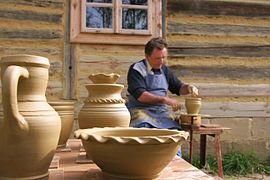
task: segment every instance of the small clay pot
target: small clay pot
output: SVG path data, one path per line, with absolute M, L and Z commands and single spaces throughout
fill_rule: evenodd
M 191 97 L 187 98 L 185 100 L 185 105 L 187 113 L 187 114 L 191 114 L 196 115 L 200 113 L 201 105 L 201 98 Z

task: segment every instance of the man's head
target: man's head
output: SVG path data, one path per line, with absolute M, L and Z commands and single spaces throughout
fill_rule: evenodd
M 165 62 L 165 58 L 167 57 L 167 49 L 168 45 L 164 38 L 158 37 L 156 37 L 158 38 L 154 38 L 149 41 L 148 42 L 145 46 L 145 56 L 152 68 L 156 69 L 160 69 Z

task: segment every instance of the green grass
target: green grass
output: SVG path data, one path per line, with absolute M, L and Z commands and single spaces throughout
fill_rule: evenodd
M 264 162 L 260 161 L 256 156 L 254 153 L 247 153 L 245 154 L 238 151 L 232 151 L 222 156 L 224 175 L 229 176 L 243 176 L 254 173 L 270 175 L 270 155 L 269 158 Z M 211 155 L 207 157 L 206 161 L 209 166 L 208 167 L 211 171 L 212 172 L 216 174 L 218 170 L 216 161 L 215 156 Z M 195 167 L 200 168 L 199 159 L 199 157 L 194 156 L 193 159 L 192 163 Z M 183 155 L 184 160 L 188 160 L 188 155 L 184 154 Z

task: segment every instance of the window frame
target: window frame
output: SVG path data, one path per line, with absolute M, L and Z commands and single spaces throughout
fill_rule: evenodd
M 84 4 L 87 0 L 71 0 L 70 31 L 70 43 L 87 43 L 110 44 L 119 44 L 138 45 L 142 45 L 146 43 L 150 38 L 162 35 L 162 0 L 148 0 L 148 30 L 132 30 L 122 29 L 122 11 L 121 13 L 123 7 L 129 7 L 142 8 L 142 6 L 136 5 L 121 5 L 122 3 L 118 0 L 113 0 L 114 5 L 113 14 L 113 30 L 112 32 L 110 29 L 93 28 L 89 29 L 89 28 L 85 29 L 82 24 L 85 24 L 85 15 L 81 14 L 86 12 L 86 5 Z

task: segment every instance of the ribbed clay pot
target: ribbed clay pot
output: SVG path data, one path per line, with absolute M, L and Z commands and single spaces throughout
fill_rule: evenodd
M 196 115 L 200 113 L 201 105 L 201 98 L 191 97 L 187 98 L 185 100 L 185 105 L 187 113 L 188 114 L 192 115 Z
M 24 55 L 15 55 L 1 58 L 2 103 L 4 117 L 1 124 L 0 131 L 0 179 L 36 179 L 48 176 L 48 170 L 56 149 L 59 137 L 61 125 L 61 120 L 57 113 L 47 102 L 45 92 L 47 87 L 48 77 L 49 60 L 46 58 L 38 56 Z
M 58 143 L 58 147 L 65 147 L 68 139 L 69 138 L 73 127 L 74 119 L 74 101 L 70 101 L 66 100 L 67 101 L 61 100 L 63 101 L 53 101 L 55 102 L 50 101 L 49 103 L 55 110 L 59 115 L 61 119 L 61 130 L 59 139 Z
M 84 104 L 80 111 L 78 115 L 78 121 L 80 130 L 81 129 L 96 127 L 128 127 L 130 122 L 130 114 L 125 104 L 125 100 L 121 97 L 121 93 L 124 86 L 120 84 L 114 84 L 116 83 L 109 84 L 103 83 L 103 81 L 99 82 L 98 80 L 93 80 L 95 77 L 99 80 L 100 74 L 95 75 L 91 75 L 90 79 L 98 84 L 87 84 L 86 87 L 88 91 L 88 96 L 84 103 Z M 103 76 L 105 75 L 101 74 L 103 78 Z M 105 77 L 110 77 L 109 75 Z
M 162 129 L 144 128 L 92 128 L 88 129 L 83 129 L 75 131 L 75 137 L 80 138 L 86 151 L 86 153 L 90 155 L 92 159 L 102 171 L 107 179 L 154 179 L 158 177 L 160 172 L 168 165 L 175 156 L 180 146 L 187 140 L 189 133 L 184 131 Z

